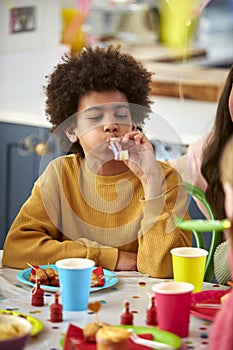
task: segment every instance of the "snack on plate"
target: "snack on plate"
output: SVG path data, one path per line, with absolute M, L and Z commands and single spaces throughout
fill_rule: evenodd
M 32 267 L 31 272 L 29 278 L 30 282 L 35 283 L 36 283 L 36 278 L 40 279 L 40 284 L 50 286 L 59 287 L 59 278 L 57 270 L 55 270 L 49 267 L 45 268 L 35 265 L 29 265 Z M 95 287 L 104 285 L 103 271 L 101 266 L 97 267 L 92 273 L 91 287 Z M 100 275 L 96 274 L 98 273 L 102 273 Z
M 101 282 L 102 278 L 103 277 L 96 274 L 93 272 L 92 272 L 91 287 L 99 286 Z
M 129 348 L 129 344 L 130 332 L 123 328 L 119 328 L 111 326 L 104 326 L 97 331 L 96 336 L 97 350 L 128 350 Z
M 35 283 L 36 283 L 36 278 L 39 278 L 41 286 L 42 285 L 48 285 L 52 286 L 59 287 L 59 281 L 58 272 L 55 270 L 49 267 L 48 267 L 44 269 L 40 267 L 36 266 L 33 267 L 35 268 L 31 270 L 31 273 L 29 278 L 30 282 Z
M 84 328 L 83 330 L 83 334 L 85 339 L 87 342 L 91 342 L 95 343 L 96 341 L 96 334 L 99 329 L 103 327 L 109 325 L 106 323 L 98 322 L 95 322 L 91 323 L 87 323 Z

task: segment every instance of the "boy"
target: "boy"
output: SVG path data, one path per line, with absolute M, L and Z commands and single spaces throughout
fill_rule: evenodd
M 70 143 L 66 151 L 75 153 L 56 159 L 51 163 L 35 184 L 31 196 L 21 209 L 8 234 L 4 245 L 3 264 L 10 267 L 25 268 L 27 262 L 38 265 L 52 263 L 67 257 L 86 257 L 94 260 L 96 264 L 111 270 L 136 270 L 154 277 L 168 278 L 172 276 L 172 264 L 170 250 L 174 247 L 191 245 L 191 233 L 184 232 L 174 226 L 174 218 L 179 215 L 188 219 L 186 191 L 176 171 L 164 163 L 156 161 L 152 146 L 144 134 L 137 130 L 142 127 L 147 116 L 151 102 L 149 98 L 151 75 L 142 65 L 131 56 L 120 52 L 119 48 L 110 47 L 103 49 L 97 47 L 84 49 L 80 55 L 67 57 L 57 66 L 49 78 L 47 89 L 46 111 L 52 126 L 51 130 L 61 137 L 65 134 Z M 112 146 L 124 151 L 125 157 L 115 158 Z

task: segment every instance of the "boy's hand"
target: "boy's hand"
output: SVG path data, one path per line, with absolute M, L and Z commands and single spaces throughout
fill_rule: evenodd
M 118 256 L 118 258 L 115 270 L 124 271 L 136 271 L 137 269 L 137 253 L 121 251 L 119 251 Z
M 151 143 L 143 133 L 137 131 L 133 131 L 124 135 L 121 142 L 124 149 L 128 149 L 129 153 L 129 159 L 123 161 L 130 169 L 140 180 L 143 186 L 145 194 L 145 199 L 153 198 L 161 195 L 162 191 L 162 176 L 159 165 L 156 159 L 153 147 Z

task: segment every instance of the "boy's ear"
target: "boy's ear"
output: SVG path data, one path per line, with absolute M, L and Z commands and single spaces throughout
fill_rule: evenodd
M 69 140 L 73 143 L 77 142 L 78 141 L 78 137 L 76 133 L 75 127 L 73 126 L 71 126 L 66 129 L 64 129 L 64 131 Z

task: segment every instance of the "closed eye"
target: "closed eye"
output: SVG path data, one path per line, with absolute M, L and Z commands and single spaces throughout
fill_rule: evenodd
M 128 118 L 128 115 L 126 114 L 119 114 L 119 113 L 115 115 L 116 117 L 116 118 L 120 119 L 124 119 Z
M 129 106 L 118 106 L 115 110 L 114 114 L 117 119 L 122 119 L 120 120 L 130 118 L 130 111 L 128 107 Z
M 103 115 L 97 115 L 95 116 L 91 116 L 86 119 L 88 119 L 95 122 L 96 121 L 100 121 L 103 117 Z

